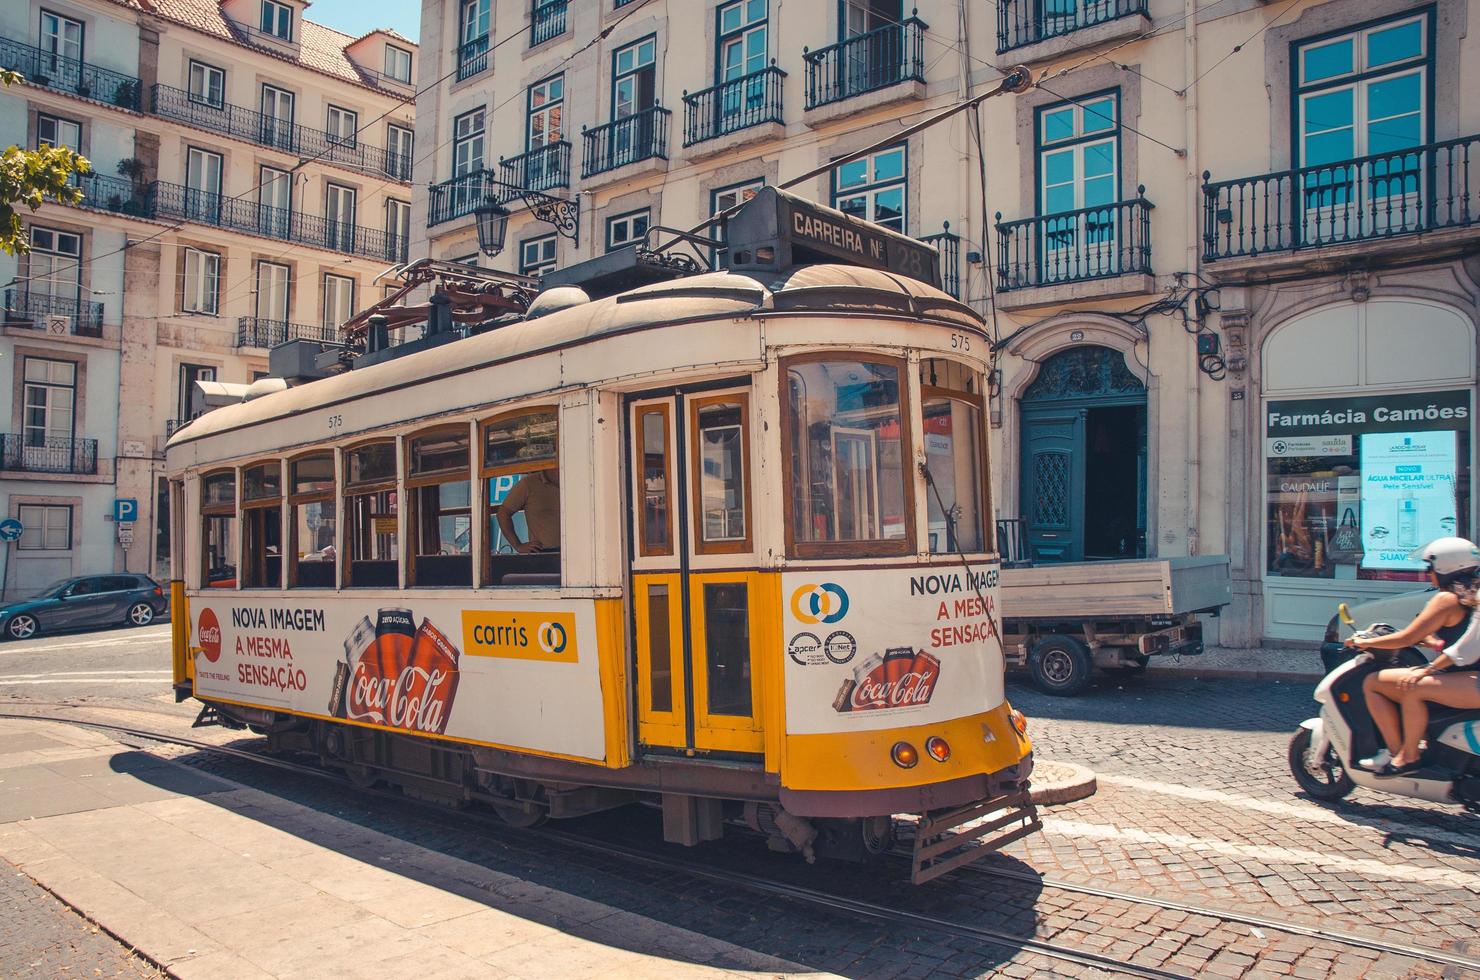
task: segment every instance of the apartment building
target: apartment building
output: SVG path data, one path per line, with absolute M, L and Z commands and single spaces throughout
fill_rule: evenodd
M 687 228 L 751 193 L 883 140 L 885 147 L 795 188 L 807 196 L 938 245 L 947 289 L 988 315 L 999 361 L 990 381 L 994 498 L 1004 552 L 1038 562 L 1224 553 L 1231 561 L 1236 596 L 1211 633 L 1230 646 L 1318 639 L 1337 602 L 1412 589 L 1422 578 L 1407 551 L 1440 534 L 1474 535 L 1473 457 L 1480 262 L 1480 102 L 1460 98 L 1480 77 L 1473 0 L 1291 0 L 1041 0 L 791 3 L 774 0 L 431 0 L 424 4 L 412 253 L 469 260 L 479 253 L 471 210 L 490 195 L 510 209 L 506 248 L 483 263 L 534 276 L 632 243 L 651 245 L 654 227 Z M 1033 90 L 983 102 L 978 142 L 968 113 L 889 145 L 890 134 L 992 86 L 1012 64 L 1033 69 Z M 537 216 L 510 184 L 577 203 L 575 234 Z
M 344 319 L 382 294 L 376 277 L 405 258 L 409 236 L 416 44 L 386 29 L 356 39 L 305 19 L 306 3 L 289 0 L 31 0 L 0 9 L 0 65 L 21 72 L 26 82 L 0 92 L 0 144 L 70 146 L 91 160 L 92 172 L 79 178 L 84 200 L 76 207 L 48 203 L 26 218 L 30 254 L 0 258 L 0 403 L 10 406 L 0 473 L 0 512 L 23 521 L 25 533 L 8 551 L 4 596 L 22 596 L 64 575 L 128 569 L 167 576 L 168 521 L 164 519 L 163 448 L 169 433 L 202 409 L 197 381 L 244 385 L 266 373 L 268 348 L 292 337 L 333 338 Z M 137 502 L 133 527 L 114 524 L 115 500 Z

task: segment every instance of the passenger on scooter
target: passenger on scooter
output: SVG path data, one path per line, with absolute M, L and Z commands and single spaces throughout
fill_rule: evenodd
M 1347 639 L 1347 644 L 1361 650 L 1396 650 L 1420 644 L 1442 652 L 1425 667 L 1388 668 L 1368 676 L 1364 684 L 1367 706 L 1387 746 L 1373 757 L 1357 761 L 1356 766 L 1384 776 L 1400 775 L 1419 769 L 1419 747 L 1428 723 L 1428 701 L 1458 708 L 1480 708 L 1480 643 L 1471 636 L 1480 617 L 1476 614 L 1477 586 L 1480 582 L 1480 548 L 1464 538 L 1440 538 L 1411 555 L 1425 562 L 1430 578 L 1439 590 L 1408 627 L 1384 636 Z

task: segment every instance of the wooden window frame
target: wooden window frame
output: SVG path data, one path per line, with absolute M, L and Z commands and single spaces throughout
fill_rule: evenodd
M 638 557 L 670 557 L 675 554 L 676 538 L 682 529 L 678 528 L 676 498 L 679 491 L 674 482 L 674 451 L 673 402 L 669 399 L 633 405 L 632 450 L 635 464 L 633 468 L 634 498 L 637 502 L 635 518 L 635 537 Z M 665 492 L 668 496 L 667 547 L 650 549 L 646 538 L 644 514 L 646 499 L 642 461 L 644 457 L 643 434 L 641 422 L 643 416 L 650 413 L 661 415 L 663 420 Z M 747 515 L 747 531 L 750 519 Z
M 477 508 L 471 491 L 474 476 L 470 426 L 466 421 L 435 425 L 405 434 L 403 438 L 403 451 L 404 481 L 402 506 L 405 517 L 403 540 L 397 543 L 406 560 L 405 588 L 473 588 L 472 567 L 474 556 L 471 552 L 473 544 L 471 523 Z M 429 486 L 436 486 L 455 481 L 459 475 L 470 484 L 469 516 L 470 578 L 467 586 L 418 586 L 416 582 L 417 550 L 420 535 L 419 516 L 416 491 Z M 462 470 L 450 469 L 418 474 L 413 473 L 412 464 L 414 445 L 418 440 L 446 433 L 458 433 L 468 440 L 468 463 Z
M 924 406 L 929 400 L 942 399 L 958 401 L 973 407 L 979 414 L 978 456 L 981 468 L 980 477 L 980 498 L 978 502 L 981 511 L 982 533 L 982 546 L 979 553 L 992 554 L 995 549 L 995 520 L 992 509 L 990 455 L 987 432 L 989 425 L 989 410 L 983 393 L 939 387 L 920 383 L 920 414 L 923 436 Z M 984 374 L 968 365 L 962 364 L 978 378 L 984 378 Z M 925 512 L 928 521 L 928 496 L 930 492 L 927 486 L 925 490 L 927 497 Z M 957 552 L 947 550 L 930 554 L 949 555 Z
M 560 470 L 561 451 L 560 434 L 561 430 L 560 405 L 551 403 L 524 406 L 499 413 L 480 421 L 477 428 L 478 478 L 478 493 L 474 500 L 474 520 L 482 522 L 484 536 L 483 553 L 478 559 L 481 586 L 492 579 L 493 568 L 489 521 L 495 518 L 498 509 L 490 504 L 487 482 L 497 476 L 533 473 L 551 469 Z M 499 421 L 547 411 L 554 415 L 556 423 L 555 460 L 519 464 L 489 465 L 486 460 L 487 430 Z M 564 507 L 564 486 L 560 489 L 562 512 Z M 553 586 L 537 586 L 544 589 Z
M 303 452 L 285 460 L 284 497 L 287 507 L 286 525 L 284 537 L 284 557 L 286 566 L 283 575 L 285 589 L 299 588 L 297 577 L 297 531 L 296 508 L 302 505 L 335 501 L 337 509 L 338 491 L 341 486 L 333 449 L 317 449 Z M 294 493 L 293 476 L 295 466 L 304 461 L 320 457 L 328 457 L 333 485 L 327 490 L 318 490 L 301 493 Z M 336 508 L 335 546 L 336 550 L 336 565 L 339 548 L 341 517 Z
M 688 438 L 691 502 L 690 522 L 695 555 L 744 555 L 754 552 L 754 513 L 751 490 L 753 462 L 750 413 L 751 405 L 749 390 L 736 390 L 729 392 L 688 398 L 689 427 Z M 702 463 L 699 451 L 699 412 L 704 406 L 737 402 L 741 405 L 742 473 L 742 490 L 745 519 L 745 537 L 737 541 L 705 542 L 702 533 Z
M 240 516 L 238 512 L 240 497 L 240 475 L 236 467 L 225 467 L 201 473 L 198 495 L 200 503 L 198 517 L 202 534 L 199 558 L 200 590 L 213 588 L 209 584 L 209 543 L 208 522 L 211 517 L 229 516 L 238 520 L 237 540 L 233 544 L 233 558 L 236 572 L 235 585 L 230 591 L 240 590 Z M 212 480 L 227 475 L 233 478 L 233 499 L 228 503 L 211 503 L 207 501 L 206 494 L 207 487 Z
M 247 544 L 245 537 L 249 512 L 276 508 L 278 512 L 280 545 L 279 562 L 283 562 L 283 507 L 284 503 L 283 462 L 281 458 L 264 460 L 241 465 L 237 470 L 238 476 L 237 493 L 239 502 L 238 513 L 241 536 L 239 558 L 249 557 L 245 551 Z M 257 469 L 269 468 L 275 464 L 278 470 L 278 491 L 276 495 L 247 499 L 245 491 L 245 477 L 248 472 Z M 283 589 L 285 571 L 280 564 L 278 585 L 274 586 L 254 581 L 250 583 L 244 583 L 242 562 L 238 562 L 237 589 Z M 257 568 L 253 565 L 254 579 Z
M 910 397 L 910 367 L 906 358 L 868 352 L 840 350 L 810 352 L 783 357 L 778 361 L 779 375 L 778 393 L 781 418 L 783 485 L 783 512 L 786 556 L 790 559 L 868 558 L 907 556 L 916 553 L 917 543 L 915 488 L 917 477 L 914 472 L 913 407 Z M 792 470 L 791 450 L 796 427 L 790 407 L 788 385 L 789 369 L 796 364 L 853 361 L 893 366 L 898 370 L 899 407 L 905 515 L 904 520 L 905 534 L 903 538 L 840 542 L 799 542 L 795 540 L 793 487 L 796 477 Z
M 405 494 L 401 492 L 398 476 L 394 473 L 388 478 L 353 483 L 349 477 L 350 456 L 357 451 L 376 445 L 389 445 L 394 459 L 397 449 L 396 437 L 378 437 L 357 442 L 343 448 L 340 458 L 339 468 L 336 472 L 337 486 L 342 492 L 344 519 L 337 536 L 343 545 L 339 558 L 340 580 L 343 588 L 353 586 L 353 550 L 350 539 L 349 515 L 354 511 L 350 498 L 390 491 L 398 494 L 397 563 L 404 546 L 399 521 L 405 506 Z

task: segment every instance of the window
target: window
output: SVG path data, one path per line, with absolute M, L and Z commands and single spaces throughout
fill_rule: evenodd
M 41 48 L 48 54 L 79 61 L 83 58 L 84 25 L 80 22 L 48 11 L 42 11 L 40 20 Z M 52 67 L 57 67 L 54 62 Z
M 900 233 L 906 233 L 907 179 L 907 150 L 904 143 L 845 164 L 833 169 L 832 205 L 847 214 L 876 223 Z
M 409 128 L 391 124 L 387 128 L 386 170 L 390 175 L 403 180 L 410 180 L 413 163 L 413 131 Z
M 410 83 L 412 75 L 412 56 L 410 51 L 388 44 L 385 46 L 384 63 L 384 74 L 390 79 L 405 83 Z
M 490 509 L 486 584 L 516 584 L 507 577 L 518 576 L 518 584 L 559 584 L 559 552 L 561 548 L 561 508 L 558 460 L 558 416 L 554 407 L 539 407 L 498 416 L 482 426 L 482 475 Z
M 52 305 L 65 309 L 73 309 L 80 298 L 81 235 L 32 225 L 30 232 L 29 274 L 28 291 L 32 298 L 48 297 L 63 301 Z
M 700 554 L 745 553 L 751 550 L 751 530 L 748 518 L 750 489 L 748 446 L 748 396 L 737 393 L 690 399 L 690 419 L 693 501 L 696 551 Z
M 197 414 L 198 390 L 195 383 L 199 381 L 214 381 L 216 377 L 216 367 L 193 364 L 181 364 L 177 397 L 178 418 L 181 422 L 193 419 Z
M 558 236 L 552 234 L 522 241 L 520 245 L 520 273 L 525 275 L 539 277 L 555 270 Z
M 638 532 L 638 552 L 642 557 L 673 555 L 673 532 L 674 514 L 672 462 L 670 458 L 671 423 L 668 403 L 641 405 L 635 412 L 633 435 L 639 451 L 640 464 L 638 496 L 641 501 L 641 511 Z
M 37 147 L 53 147 L 66 148 L 80 153 L 81 143 L 81 126 L 75 122 L 44 114 L 37 113 Z
M 271 85 L 263 84 L 261 96 L 261 123 L 262 143 L 276 147 L 292 152 L 295 148 L 294 118 L 295 104 L 294 93 Z
M 1332 210 L 1356 205 L 1362 217 L 1352 216 L 1351 223 L 1379 224 L 1373 231 L 1391 230 L 1418 221 L 1422 162 L 1420 155 L 1403 152 L 1430 140 L 1427 108 L 1432 78 L 1427 58 L 1428 14 L 1374 25 L 1342 36 L 1305 43 L 1298 48 L 1296 107 L 1299 166 L 1321 168 L 1301 176 L 1304 208 L 1319 212 L 1306 215 L 1307 238 L 1353 237 L 1346 217 Z M 1368 156 L 1383 158 L 1330 167 Z
M 649 37 L 616 51 L 613 56 L 613 85 L 612 114 L 614 120 L 626 118 L 652 107 L 656 101 L 655 61 L 656 37 Z
M 264 33 L 285 41 L 291 41 L 293 36 L 292 31 L 292 8 L 286 5 L 274 2 L 274 0 L 262 0 L 261 6 L 260 29 Z
M 354 299 L 355 289 L 355 279 L 331 274 L 326 274 L 324 278 L 323 291 L 323 324 L 325 328 L 337 331 L 340 325 L 352 317 L 355 311 Z
M 346 586 L 395 588 L 398 584 L 398 504 L 396 451 L 395 442 L 387 440 L 351 448 L 344 453 L 347 563 L 344 568 Z
M 559 185 L 564 181 L 563 161 L 556 146 L 563 138 L 563 103 L 564 81 L 562 75 L 539 82 L 529 87 L 527 95 L 526 159 L 523 187 L 539 190 Z
M 184 251 L 184 264 L 182 306 L 183 311 L 211 315 L 218 314 L 220 258 L 218 254 L 186 247 Z
M 645 241 L 650 219 L 650 209 L 643 209 L 607 219 L 607 244 L 605 249 L 609 252 Z
M 236 477 L 233 471 L 203 476 L 201 510 L 203 525 L 203 588 L 235 589 L 238 584 L 235 552 L 237 519 L 236 512 Z
M 185 214 L 189 219 L 208 224 L 218 224 L 221 216 L 222 156 L 216 152 L 190 147 L 187 154 Z
M 326 119 L 326 133 L 330 142 L 352 148 L 357 144 L 358 121 L 358 112 L 330 104 L 327 108 Z
M 357 192 L 354 188 L 328 182 L 326 186 L 325 211 L 325 243 L 328 248 L 350 251 L 354 250 L 356 242 L 357 202 Z
M 749 81 L 725 86 L 720 95 L 720 131 L 728 131 L 739 126 L 766 103 L 767 79 L 759 74 L 766 67 L 768 45 L 767 0 L 735 0 L 717 8 L 719 58 L 716 64 L 716 85 L 749 77 Z
M 457 116 L 454 121 L 453 132 L 453 178 L 483 170 L 484 152 L 484 109 L 478 109 Z
M 1115 206 L 1119 196 L 1119 135 L 1118 94 L 1083 99 L 1080 104 L 1054 105 L 1037 110 L 1039 213 L 1044 216 L 1065 215 L 1045 221 L 1041 233 L 1043 278 L 1047 280 L 1091 277 L 1114 271 L 1118 260 L 1116 249 L 1120 211 Z
M 25 447 L 64 447 L 74 436 L 77 373 L 76 362 L 34 357 L 24 357 L 23 443 Z
M 458 425 L 411 437 L 407 440 L 408 452 L 406 485 L 411 508 L 408 520 L 410 540 L 408 586 L 470 586 L 472 582 L 471 559 L 471 495 L 469 433 L 468 426 Z
M 490 21 L 490 0 L 463 0 L 459 10 L 459 38 L 457 79 L 462 80 L 486 69 L 488 61 Z
M 242 472 L 243 565 L 240 587 L 280 588 L 281 584 L 282 558 L 282 471 L 281 462 L 275 461 L 246 468 Z
M 217 108 L 224 107 L 224 94 L 225 74 L 223 70 L 198 61 L 190 60 L 188 70 L 188 96 L 191 101 Z
M 292 199 L 291 194 L 293 182 L 290 172 L 262 165 L 259 169 L 259 200 L 258 229 L 262 234 L 284 239 L 288 239 L 291 222 Z
M 564 33 L 566 29 L 566 15 L 568 0 L 531 0 L 531 10 L 530 47 L 536 46 Z
M 833 557 L 902 554 L 913 552 L 913 473 L 905 466 L 911 455 L 902 421 L 906 416 L 903 362 L 890 359 L 858 360 L 839 355 L 805 355 L 785 360 L 783 433 L 789 555 L 796 557 Z
M 286 339 L 286 326 L 289 319 L 290 283 L 291 271 L 288 265 L 260 260 L 257 267 L 255 314 L 259 321 L 258 328 L 259 336 L 253 339 L 260 341 L 256 346 L 271 346 Z
M 291 536 L 288 548 L 290 559 L 288 587 L 293 588 L 333 588 L 335 584 L 335 562 L 337 551 L 337 518 L 334 491 L 334 459 L 332 453 L 319 453 L 289 462 L 289 532 Z
M 390 255 L 397 256 L 405 252 L 409 241 L 411 218 L 411 206 L 409 202 L 388 198 L 385 203 L 386 211 L 386 233 Z
M 17 516 L 25 529 L 17 542 L 17 549 L 28 551 L 64 551 L 72 549 L 72 507 L 61 505 L 22 505 L 17 506 Z
M 710 215 L 716 216 L 752 199 L 759 190 L 765 186 L 765 180 L 762 178 L 711 191 L 711 200 Z M 723 240 L 725 232 L 723 224 L 710 225 L 710 236 Z M 725 249 L 713 249 L 711 257 L 712 268 L 718 268 L 720 264 L 719 258 Z
M 924 448 L 926 467 L 926 499 L 928 546 L 931 553 L 978 552 L 986 550 L 987 519 L 985 474 L 986 448 L 983 421 L 982 381 L 979 373 L 959 363 L 940 359 L 924 359 L 920 365 Z

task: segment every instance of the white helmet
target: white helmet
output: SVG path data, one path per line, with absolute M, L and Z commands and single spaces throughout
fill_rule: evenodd
M 1480 549 L 1474 542 L 1458 537 L 1442 537 L 1409 554 L 1409 559 L 1426 562 L 1429 570 L 1440 576 L 1447 576 L 1459 573 L 1480 571 Z

